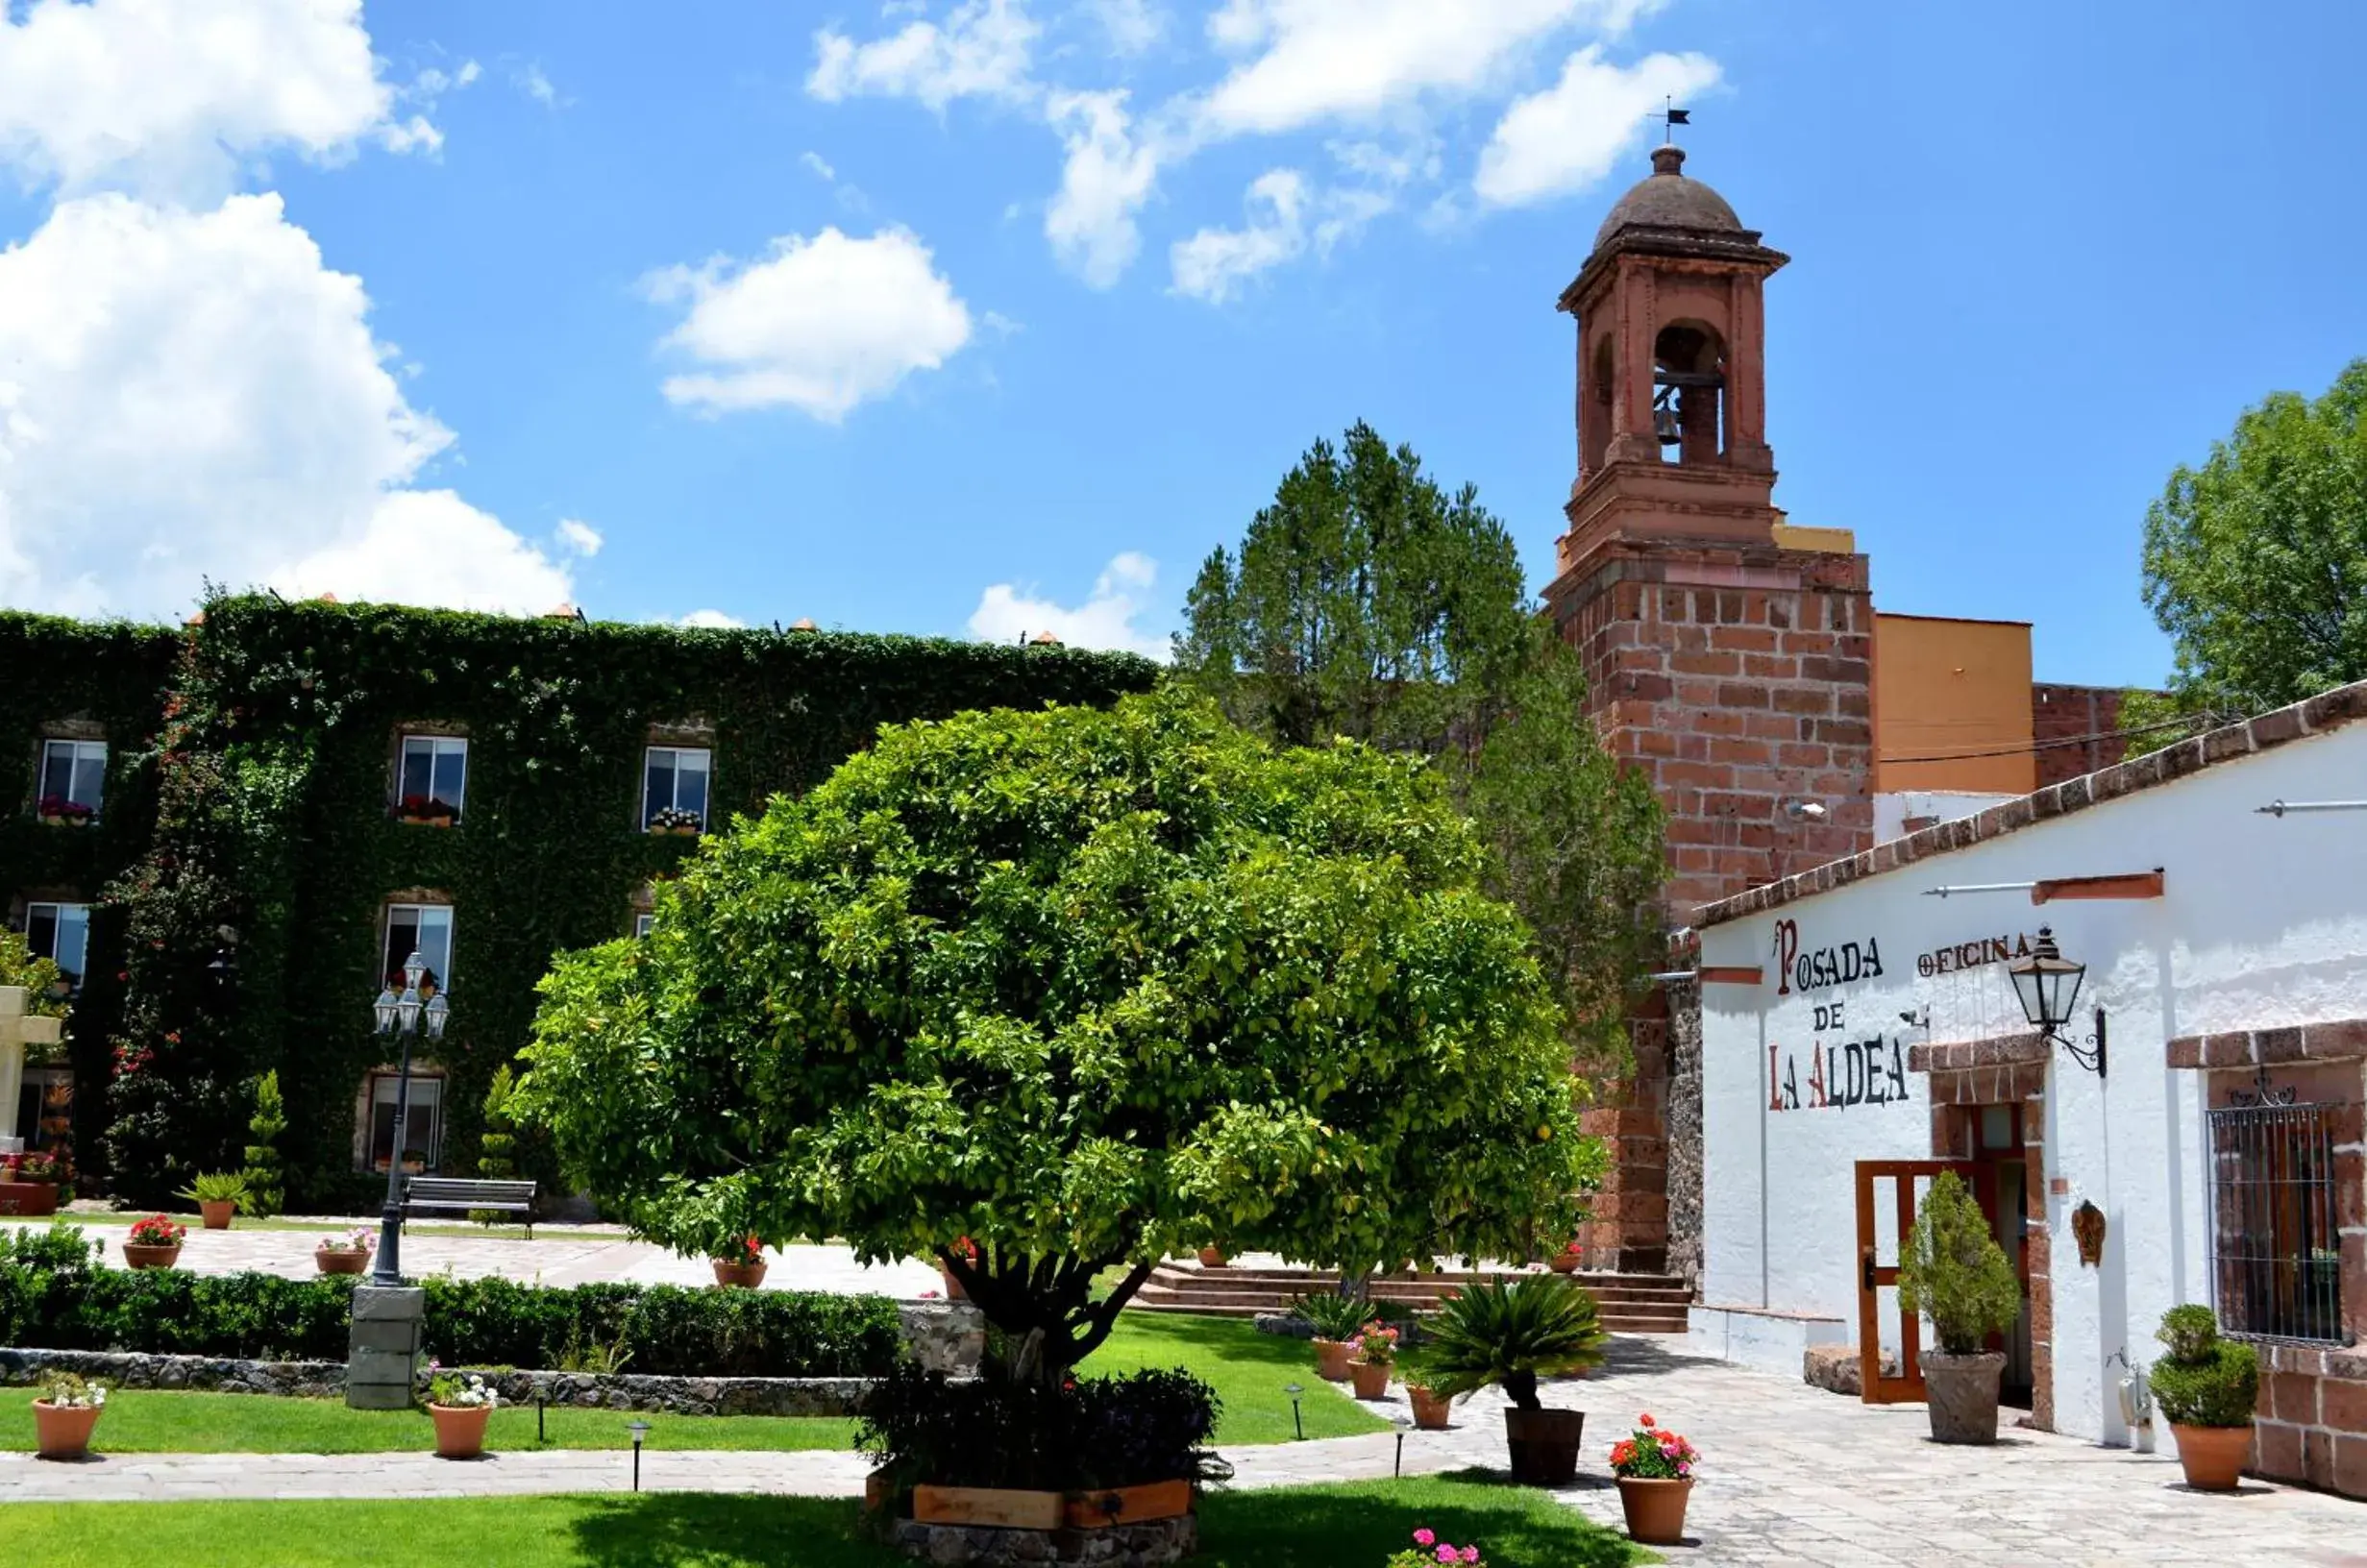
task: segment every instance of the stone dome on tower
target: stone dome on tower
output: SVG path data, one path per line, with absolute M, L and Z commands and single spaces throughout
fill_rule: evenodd
M 1610 242 L 1621 229 L 1633 227 L 1721 234 L 1747 233 L 1731 206 L 1711 186 L 1681 173 L 1687 154 L 1674 144 L 1652 148 L 1653 174 L 1632 187 L 1614 206 L 1597 233 L 1595 244 L 1598 250 Z

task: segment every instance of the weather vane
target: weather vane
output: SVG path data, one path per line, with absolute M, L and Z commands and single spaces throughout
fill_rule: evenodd
M 1689 125 L 1689 110 L 1673 107 L 1673 99 L 1664 97 L 1664 109 L 1661 115 L 1647 117 L 1664 119 L 1664 144 L 1672 142 L 1674 126 Z

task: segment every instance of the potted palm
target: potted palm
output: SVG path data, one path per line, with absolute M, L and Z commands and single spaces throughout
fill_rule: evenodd
M 1619 1488 L 1629 1534 L 1638 1543 L 1661 1545 L 1680 1544 L 1698 1453 L 1682 1434 L 1658 1427 L 1652 1414 L 1644 1412 L 1629 1437 L 1614 1445 L 1609 1459 Z
M 457 1459 L 478 1458 L 481 1453 L 488 1418 L 498 1404 L 498 1395 L 481 1374 L 443 1373 L 431 1360 L 429 1408 L 435 1431 L 435 1454 L 440 1458 Z
M 1539 1396 L 1539 1380 L 1574 1374 L 1601 1363 L 1605 1339 L 1592 1296 L 1562 1275 L 1544 1274 L 1472 1286 L 1445 1298 L 1436 1315 L 1426 1322 L 1422 1364 L 1430 1392 L 1452 1400 L 1494 1384 L 1501 1386 L 1512 1404 L 1504 1413 L 1511 1469 L 1515 1482 L 1554 1486 L 1573 1481 L 1585 1412 L 1545 1407 Z
M 186 1235 L 186 1227 L 159 1213 L 136 1221 L 130 1228 L 121 1248 L 127 1266 L 134 1269 L 170 1268 L 175 1265 Z
M 345 1237 L 323 1236 L 316 1244 L 314 1254 L 317 1272 L 324 1275 L 358 1275 L 363 1272 L 374 1250 L 374 1240 L 371 1232 L 365 1227 L 358 1227 Z
M 37 1458 L 52 1459 L 77 1459 L 86 1456 L 92 1432 L 106 1405 L 106 1384 L 62 1370 L 50 1370 L 41 1377 L 34 1402 Z
M 1304 1296 L 1294 1303 L 1294 1313 L 1311 1327 L 1319 1376 L 1328 1382 L 1347 1382 L 1350 1378 L 1351 1344 L 1378 1315 L 1370 1302 L 1333 1292 Z
M 2258 1382 L 2257 1358 L 2253 1347 L 2221 1339 L 2212 1309 L 2200 1305 L 2182 1305 L 2165 1312 L 2157 1335 L 2170 1353 L 2152 1367 L 2148 1380 L 2155 1401 L 2170 1424 L 2188 1486 L 2200 1490 L 2233 1491 L 2251 1452 Z
M 2014 1325 L 2021 1311 L 2022 1286 L 1974 1195 L 1953 1172 L 1942 1172 L 1934 1182 L 1902 1246 L 1897 1282 L 1900 1310 L 1931 1320 L 1938 1346 L 1921 1354 L 1933 1439 L 1941 1443 L 1990 1444 L 1996 1440 L 2000 1381 L 2006 1357 L 1985 1347 L 1990 1336 Z
M 181 1190 L 177 1195 L 197 1205 L 201 1213 L 204 1229 L 228 1230 L 237 1208 L 248 1199 L 248 1187 L 243 1173 L 202 1173 L 195 1178 L 191 1186 Z

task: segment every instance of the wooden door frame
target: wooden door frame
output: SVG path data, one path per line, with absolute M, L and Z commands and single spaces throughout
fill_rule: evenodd
M 1895 1183 L 1897 1242 L 1902 1254 L 1915 1214 L 1914 1180 L 1953 1171 L 1968 1182 L 1985 1213 L 1995 1214 L 1996 1166 L 1967 1160 L 1919 1160 L 1856 1161 L 1854 1169 L 1859 1271 L 1859 1338 L 1862 1401 L 1877 1404 L 1923 1402 L 1928 1396 L 1920 1365 L 1920 1315 L 1901 1312 L 1900 1369 L 1897 1377 L 1884 1377 L 1881 1366 L 1879 1288 L 1897 1286 L 1897 1266 L 1879 1264 L 1876 1232 L 1876 1184 L 1886 1179 Z

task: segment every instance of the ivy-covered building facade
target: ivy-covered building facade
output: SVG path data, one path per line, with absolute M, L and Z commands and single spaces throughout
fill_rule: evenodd
M 1134 655 L 794 629 L 722 630 L 490 616 L 243 596 L 215 598 L 187 627 L 136 626 L 0 614 L 0 751 L 19 772 L 0 830 L 0 887 L 9 926 L 70 977 L 73 1010 L 57 1058 L 29 1065 L 15 1134 L 70 1158 L 85 1185 L 156 1202 L 201 1170 L 238 1168 L 259 1075 L 277 1070 L 289 1123 L 281 1142 L 292 1209 L 333 1212 L 369 1199 L 391 1161 L 427 1171 L 473 1169 L 486 1085 L 527 1040 L 540 978 L 555 951 L 639 935 L 652 918 L 653 889 L 697 851 L 703 834 L 818 781 L 887 723 L 984 707 L 1103 701 L 1153 683 L 1157 667 Z M 371 1005 L 415 951 L 449 1005 L 449 1027 L 415 1072 L 406 1147 L 393 1148 L 393 1066 Z

